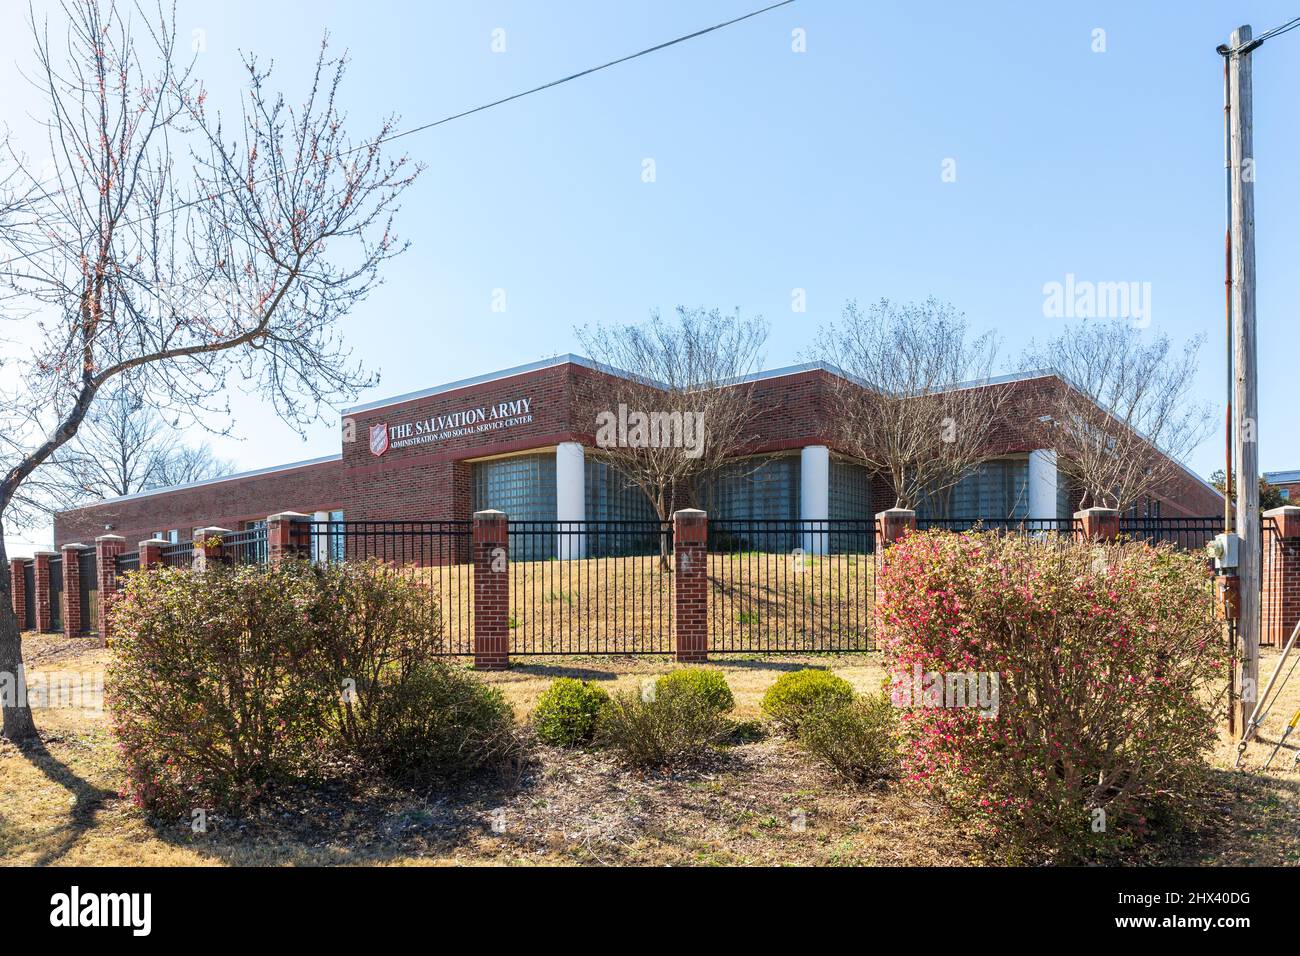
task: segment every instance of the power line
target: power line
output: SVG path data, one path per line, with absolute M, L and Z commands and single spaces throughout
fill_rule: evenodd
M 344 150 L 341 155 L 348 155 L 425 131 L 570 82 L 748 20 L 792 3 L 796 0 L 781 0 L 767 6 L 736 17 L 546 83 L 463 111 Z M 232 192 L 228 190 L 177 204 L 160 215 L 168 215 Z M 59 242 L 6 260 L 4 265 L 43 254 L 58 247 Z M 326 161 L 322 158 L 279 174 L 284 175 Z M 147 216 L 121 224 L 136 225 L 146 221 Z M 275 177 L 267 177 L 254 182 L 259 185 Z

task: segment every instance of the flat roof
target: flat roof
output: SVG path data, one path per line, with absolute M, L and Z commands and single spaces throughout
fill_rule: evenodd
M 59 512 L 61 514 L 77 511 L 106 504 L 146 498 L 151 496 L 249 478 L 342 460 L 342 453 L 272 466 L 180 484 L 156 488 L 125 495 L 102 499 Z
M 634 377 L 627 371 L 602 364 L 582 355 L 567 353 L 552 357 L 352 406 L 342 410 L 342 416 L 352 415 L 568 364 L 629 378 Z M 342 460 L 342 453 L 248 471 L 100 500 L 68 511 L 75 511 L 98 505 L 125 501 Z M 828 363 L 813 361 L 752 373 L 725 384 L 762 381 L 814 371 L 821 371 L 854 382 L 855 377 Z M 974 388 L 1049 377 L 1065 379 L 1051 368 L 1009 373 L 955 384 L 952 389 Z M 1300 481 L 1300 471 L 1265 473 L 1265 479 L 1271 481 Z M 1182 462 L 1173 459 L 1182 470 L 1205 488 L 1217 494 L 1221 493 Z
M 1283 471 L 1265 472 L 1264 475 L 1265 480 L 1271 484 L 1279 484 L 1300 482 L 1300 470 Z

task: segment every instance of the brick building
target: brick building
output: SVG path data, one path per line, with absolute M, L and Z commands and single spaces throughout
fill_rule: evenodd
M 1264 476 L 1265 482 L 1278 488 L 1282 498 L 1289 503 L 1300 504 L 1300 470 L 1265 472 Z
M 595 443 L 595 423 L 580 418 L 578 397 L 599 387 L 604 372 L 588 359 L 568 355 L 361 405 L 342 412 L 340 454 L 190 484 L 113 498 L 57 515 L 54 546 L 91 541 L 109 531 L 131 543 L 153 537 L 187 541 L 194 527 L 250 528 L 277 512 L 295 511 L 334 521 L 467 518 L 475 510 L 495 508 L 514 518 L 565 520 L 654 517 L 648 501 L 585 451 Z M 837 453 L 830 413 L 834 370 L 818 365 L 800 365 L 753 376 L 757 439 L 746 455 L 762 456 L 718 477 L 699 503 L 713 516 L 737 518 L 866 518 L 894 503 L 889 487 Z M 1011 390 L 1003 421 L 992 436 L 988 460 L 954 490 L 949 514 L 954 517 L 1065 518 L 1075 510 L 1080 495 L 1058 471 L 1053 450 L 1037 447 L 1035 423 L 1049 410 L 1051 391 L 1064 385 L 1049 372 L 999 378 L 989 386 Z M 1166 517 L 1220 514 L 1223 500 L 1214 489 L 1184 468 L 1181 479 L 1143 507 L 1145 513 Z

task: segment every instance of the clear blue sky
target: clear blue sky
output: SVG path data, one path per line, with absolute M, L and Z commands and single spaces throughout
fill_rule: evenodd
M 1206 334 L 1198 396 L 1223 414 L 1221 61 L 1213 50 L 1239 22 L 1261 31 L 1300 13 L 1297 2 L 931 4 L 800 1 L 787 8 L 576 82 L 412 137 L 403 145 L 429 168 L 408 196 L 399 225 L 413 248 L 387 269 L 386 284 L 347 320 L 344 332 L 361 359 L 383 377 L 365 401 L 576 349 L 575 323 L 635 321 L 682 304 L 738 308 L 770 319 L 769 368 L 797 362 L 819 323 L 836 315 L 845 299 L 942 297 L 966 312 L 975 328 L 998 330 L 1013 364 L 1031 335 L 1057 331 L 1043 315 L 1043 285 L 1071 273 L 1084 280 L 1150 282 L 1153 325 L 1177 339 Z M 240 79 L 239 49 L 275 58 L 279 85 L 297 99 L 322 29 L 353 57 L 346 95 L 354 131 L 370 130 L 391 109 L 415 126 L 762 6 L 760 0 L 509 3 L 182 2 L 178 26 L 207 32 L 198 70 L 216 98 L 224 102 Z M 1270 42 L 1255 53 L 1255 82 L 1262 465 L 1266 469 L 1300 467 L 1300 433 L 1295 414 L 1295 273 L 1300 254 L 1299 30 Z M 235 399 L 239 440 L 217 444 L 243 470 L 338 451 L 337 419 L 321 422 L 303 441 L 245 398 Z M 32 101 L 16 71 L 31 61 L 26 33 L 8 28 L 0 39 L 6 123 L 21 131 Z M 1220 466 L 1223 433 L 1215 431 L 1189 462 L 1203 476 Z M 790 311 L 793 288 L 807 289 L 807 313 Z M 790 51 L 794 28 L 806 30 L 807 53 Z M 956 159 L 957 182 L 940 181 L 944 159 Z M 1092 53 L 1092 30 L 1106 30 L 1106 53 Z M 507 312 L 490 311 L 496 288 L 506 291 Z M 505 30 L 506 53 L 490 50 L 495 28 Z M 656 163 L 657 182 L 641 181 L 645 158 Z

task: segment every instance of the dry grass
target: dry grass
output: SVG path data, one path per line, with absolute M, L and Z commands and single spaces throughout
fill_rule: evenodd
M 826 557 L 766 552 L 742 552 L 712 555 L 708 557 L 710 646 L 750 652 L 788 651 L 869 650 L 868 624 L 875 564 L 871 556 L 841 555 Z M 512 654 L 586 653 L 591 654 L 662 653 L 672 651 L 672 574 L 661 571 L 657 556 L 630 556 L 566 560 L 516 561 L 510 564 L 510 602 Z M 473 570 L 466 564 L 415 569 L 443 594 L 449 640 L 454 648 L 465 649 L 472 626 L 470 603 Z
M 707 767 L 677 775 L 636 775 L 620 769 L 606 755 L 537 748 L 535 758 L 509 778 L 490 777 L 449 790 L 415 792 L 361 779 L 323 793 L 279 792 L 258 817 L 237 821 L 210 816 L 208 833 L 193 834 L 186 824 L 154 825 L 118 793 L 123 778 L 103 713 L 47 709 L 38 714 L 46 748 L 32 755 L 0 741 L 0 861 L 6 864 L 161 865 L 365 864 L 369 865 L 582 864 L 670 864 L 957 865 L 978 860 L 980 849 L 913 790 L 898 782 L 860 791 L 842 786 L 780 737 L 729 748 Z M 1293 681 L 1244 762 L 1250 773 L 1232 773 L 1233 745 L 1225 740 L 1217 752 L 1210 800 L 1214 825 L 1187 843 L 1152 846 L 1144 859 L 1156 863 L 1300 864 L 1300 774 L 1289 770 L 1294 748 L 1287 747 L 1267 773 L 1257 773 L 1285 719 L 1300 703 L 1300 681 Z M 635 687 L 674 666 L 662 658 L 590 657 L 526 659 L 507 672 L 484 676 L 504 691 L 521 722 L 553 677 L 567 675 L 600 681 L 606 688 Z M 876 654 L 776 658 L 722 658 L 714 665 L 725 673 L 736 697 L 738 718 L 756 718 L 761 695 L 785 668 L 827 666 L 863 691 L 877 690 L 884 675 Z M 107 654 L 89 642 L 29 634 L 25 645 L 35 675 L 102 670 Z M 1267 675 L 1275 655 L 1267 651 L 1262 669 Z M 493 819 L 504 821 L 504 832 L 493 832 Z

